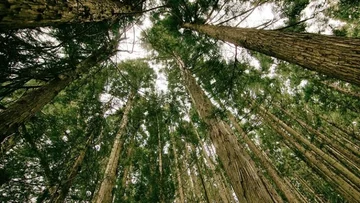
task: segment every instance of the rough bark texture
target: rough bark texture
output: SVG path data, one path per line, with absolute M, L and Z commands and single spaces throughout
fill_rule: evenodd
M 215 147 L 216 152 L 219 157 L 230 180 L 232 186 L 240 202 L 246 203 L 265 202 L 276 202 L 273 196 L 278 194 L 272 192 L 274 188 L 268 188 L 257 174 L 261 172 L 257 170 L 254 164 L 250 161 L 251 159 L 244 148 L 239 145 L 235 135 L 231 131 L 230 126 L 215 116 L 213 114 L 214 107 L 209 98 L 208 98 L 187 69 L 182 61 L 178 58 L 176 59 L 181 70 L 185 85 L 195 107 L 199 115 L 204 121 L 208 125 L 210 137 Z
M 339 175 L 335 172 L 331 170 L 331 167 L 323 162 L 319 156 L 313 151 L 307 149 L 297 142 L 293 136 L 290 136 L 283 131 L 277 124 L 280 120 L 274 120 L 268 117 L 265 110 L 261 109 L 259 113 L 263 118 L 277 133 L 283 137 L 285 142 L 290 148 L 303 154 L 307 163 L 309 167 L 314 169 L 319 172 L 320 175 L 334 187 L 334 189 L 338 191 L 347 201 L 352 202 L 358 202 L 358 198 L 360 197 L 360 193 L 355 186 L 348 183 L 343 177 Z M 281 126 L 287 131 L 294 131 L 290 127 L 286 126 Z M 332 165 L 333 163 L 329 163 Z
M 47 104 L 62 90 L 66 87 L 72 82 L 90 71 L 92 67 L 102 62 L 112 55 L 117 47 L 120 35 L 114 39 L 110 42 L 101 48 L 97 50 L 91 55 L 83 61 L 78 64 L 74 70 L 67 73 L 52 81 L 48 84 L 35 90 L 29 92 L 23 96 L 5 110 L 0 113 L 0 143 L 9 135 L 22 123 L 26 121 L 39 111 Z
M 114 142 L 109 158 L 105 171 L 104 176 L 97 194 L 91 202 L 98 203 L 110 203 L 112 200 L 112 191 L 115 186 L 116 181 L 117 169 L 119 161 L 122 148 L 125 140 L 121 138 L 125 132 L 128 121 L 128 116 L 130 112 L 132 105 L 134 93 L 130 93 L 128 100 L 126 104 L 123 116 L 121 121 L 119 130 L 115 138 Z
M 0 3 L 0 28 L 11 29 L 29 28 L 47 26 L 54 26 L 67 23 L 75 23 L 94 22 L 113 19 L 117 17 L 121 14 L 125 14 L 133 12 L 131 7 L 119 1 L 109 0 L 69 0 L 65 1 L 45 0 L 2 0 Z
M 240 134 L 243 139 L 250 149 L 260 161 L 262 166 L 265 168 L 268 174 L 274 182 L 276 185 L 284 195 L 288 201 L 289 202 L 296 203 L 303 202 L 301 198 L 297 197 L 295 192 L 291 190 L 292 186 L 287 184 L 270 162 L 266 158 L 262 153 L 252 141 L 246 134 L 242 129 L 238 123 L 233 115 L 229 112 L 228 111 L 228 115 L 231 122 L 236 129 Z
M 229 42 L 239 46 L 287 61 L 326 75 L 335 78 L 360 86 L 360 39 L 354 38 L 347 38 L 307 33 L 290 33 L 278 31 L 261 30 L 248 28 L 240 28 L 224 26 L 201 25 L 189 24 L 185 24 L 182 26 L 208 35 L 211 37 Z

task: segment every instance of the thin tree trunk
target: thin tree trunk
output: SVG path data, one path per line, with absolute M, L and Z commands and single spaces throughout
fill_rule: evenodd
M 226 203 L 231 202 L 231 198 L 232 199 L 230 194 L 228 191 L 228 189 L 224 183 L 221 176 L 218 174 L 222 172 L 223 171 L 216 171 L 216 167 L 214 162 L 209 157 L 206 151 L 203 141 L 201 140 L 197 130 L 196 129 L 193 125 L 191 122 L 191 124 L 192 126 L 199 142 L 202 150 L 201 151 L 202 155 L 206 160 L 206 162 L 209 167 L 213 173 L 213 178 L 214 176 L 215 181 L 219 188 L 219 194 L 221 201 L 222 202 Z
M 57 192 L 54 193 L 52 198 L 51 198 L 50 202 L 60 203 L 64 202 L 66 197 L 75 178 L 80 170 L 81 167 L 87 151 L 89 148 L 94 136 L 93 132 L 90 137 L 88 139 L 85 145 L 81 151 L 80 152 L 76 160 L 67 177 L 64 183 L 60 186 L 60 190 L 59 193 Z
M 224 26 L 200 25 L 187 23 L 182 26 L 208 35 L 211 37 L 229 42 L 239 46 L 271 56 L 302 66 L 306 68 L 356 85 L 360 85 L 360 39 L 354 38 L 348 38 L 307 33 L 300 33 L 276 31 L 252 29 L 253 28 L 241 28 Z
M 100 22 L 99 21 L 115 19 L 122 14 L 128 14 L 133 12 L 133 9 L 129 3 L 122 3 L 121 1 L 105 0 L 74 0 L 60 1 L 38 0 L 4 0 L 0 2 L 0 29 L 4 28 L 7 29 L 15 29 L 30 28 L 48 26 L 54 26 L 62 24 L 71 23 Z
M 250 160 L 251 160 L 245 149 L 240 146 L 235 135 L 227 124 L 218 118 L 213 116 L 212 112 L 215 109 L 210 100 L 206 95 L 186 68 L 183 62 L 174 53 L 174 56 L 182 73 L 183 79 L 188 92 L 199 115 L 205 122 L 207 124 L 211 140 L 214 144 L 217 153 L 222 163 L 237 196 L 240 202 L 277 202 L 273 196 L 279 196 L 272 187 L 268 188 L 269 185 L 265 185 L 263 181 L 259 176 L 260 172 Z
M 173 153 L 174 157 L 176 173 L 178 185 L 178 191 L 181 203 L 185 203 L 183 188 L 183 186 L 180 172 L 179 167 L 178 160 L 178 156 L 176 150 L 176 143 L 174 137 L 174 135 L 170 135 Z
M 163 150 L 162 146 L 160 130 L 159 126 L 159 122 L 158 117 L 156 117 L 157 121 L 158 137 L 158 157 L 159 165 L 160 181 L 159 181 L 161 186 L 163 182 L 163 174 L 162 157 L 162 150 Z M 159 190 L 160 194 L 160 202 L 163 203 L 164 201 L 164 196 L 162 187 L 160 186 Z
M 134 92 L 131 92 L 128 97 L 128 99 L 124 111 L 120 125 L 119 131 L 118 131 L 116 136 L 114 142 L 105 171 L 104 176 L 99 189 L 97 193 L 92 202 L 97 203 L 110 203 L 112 199 L 112 191 L 115 186 L 116 180 L 116 174 L 120 156 L 125 139 L 122 138 L 126 130 L 128 122 L 128 118 L 132 105 L 135 94 Z
M 189 144 L 185 143 L 184 150 L 185 157 L 184 162 L 186 173 L 188 169 L 190 173 L 189 176 L 190 181 L 191 185 L 192 186 L 188 188 L 189 190 L 189 192 L 193 193 L 194 200 L 193 201 L 199 202 L 201 199 L 201 193 L 199 189 L 199 185 L 198 181 L 193 165 L 193 161 L 196 161 L 189 158 L 189 151 L 191 152 L 188 147 L 188 145 Z
M 306 189 L 307 190 L 313 195 L 317 202 L 324 203 L 326 202 L 320 198 L 315 192 L 311 186 L 302 178 L 298 176 L 296 176 L 296 179 L 300 181 L 301 185 L 303 185 Z
M 196 167 L 198 171 L 202 187 L 203 187 L 205 199 L 207 203 L 210 203 L 211 202 L 209 197 L 209 193 L 207 188 L 201 171 L 201 167 L 199 166 L 198 159 L 196 155 L 196 151 L 194 146 L 191 143 L 191 147 L 194 154 L 195 152 L 195 161 Z
M 316 168 L 321 176 L 334 186 L 334 189 L 338 191 L 346 199 L 350 202 L 356 202 L 360 196 L 360 192 L 347 182 L 342 177 L 330 170 L 329 166 L 324 164 L 316 155 L 314 151 L 310 151 L 305 148 L 296 141 L 293 137 L 286 134 L 283 130 L 276 126 L 275 122 L 279 123 L 279 120 L 275 121 L 267 117 L 263 109 L 258 112 L 268 124 L 280 135 L 285 139 L 285 143 L 292 149 L 295 149 L 302 153 L 306 159 L 307 164 L 312 168 Z M 288 126 L 284 129 L 292 131 Z M 334 163 L 329 163 L 332 164 Z
M 266 158 L 247 135 L 242 129 L 236 120 L 236 118 L 229 112 L 228 111 L 228 115 L 231 122 L 240 134 L 243 139 L 250 149 L 260 161 L 262 166 L 265 168 L 269 175 L 276 185 L 284 195 L 288 201 L 289 202 L 303 202 L 301 198 L 297 197 L 295 192 L 291 190 L 292 186 L 287 184 L 284 179 L 280 176 L 276 169 L 273 166 Z
M 61 91 L 67 87 L 68 85 L 81 76 L 89 72 L 91 68 L 104 61 L 112 55 L 117 48 L 120 35 L 119 35 L 113 39 L 113 40 L 94 52 L 88 57 L 83 61 L 76 65 L 75 69 L 65 74 L 60 76 L 56 79 L 52 80 L 50 83 L 35 90 L 28 92 L 5 110 L 0 113 L 0 142 L 2 142 L 5 138 L 16 130 L 22 123 L 26 121 L 38 112 L 47 104 Z
M 342 88 L 337 85 L 333 84 L 330 84 L 326 82 L 322 81 L 321 83 L 327 87 L 336 91 L 345 95 L 348 95 L 357 99 L 360 99 L 360 93 L 351 91 L 352 90 L 347 90 Z
M 134 136 L 131 137 L 130 145 L 128 146 L 128 150 L 126 156 L 128 158 L 128 162 L 129 162 L 125 167 L 123 174 L 123 176 L 121 182 L 121 193 L 118 195 L 125 201 L 127 200 L 127 196 L 125 196 L 128 185 L 128 177 L 132 170 L 132 164 L 131 164 L 133 149 L 134 151 Z
M 284 123 L 284 122 L 268 111 L 267 111 L 261 107 L 259 107 L 260 111 L 263 116 L 267 116 L 275 122 L 279 124 L 281 127 L 285 129 L 291 134 L 298 140 L 302 143 L 306 145 L 308 147 L 323 159 L 336 169 L 339 173 L 343 174 L 346 178 L 350 180 L 350 182 L 354 184 L 358 187 L 360 187 L 360 178 L 355 175 L 344 166 L 341 164 L 336 160 L 330 156 L 314 145 L 307 139 Z
M 330 145 L 331 145 L 340 152 L 344 155 L 351 160 L 356 163 L 360 163 L 360 157 L 359 159 L 360 153 L 360 151 L 356 150 L 353 146 L 346 143 L 347 142 L 344 143 L 337 139 L 332 140 L 327 136 L 321 133 L 305 123 L 305 122 L 299 119 L 294 115 L 290 113 L 284 109 L 277 105 L 277 107 L 281 109 L 284 113 L 297 122 L 303 127 L 310 132 L 316 135 L 320 138 L 325 141 Z M 347 149 L 346 149 L 340 145 L 344 145 Z

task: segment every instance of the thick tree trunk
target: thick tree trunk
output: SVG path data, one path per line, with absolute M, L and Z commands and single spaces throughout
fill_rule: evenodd
M 236 119 L 229 111 L 228 113 L 229 119 L 233 125 L 234 126 L 250 149 L 260 161 L 262 166 L 265 168 L 268 174 L 274 182 L 276 185 L 284 195 L 288 201 L 289 202 L 297 203 L 299 202 L 303 202 L 301 198 L 297 197 L 295 192 L 291 190 L 292 186 L 287 184 L 284 179 L 280 176 L 276 169 L 273 166 L 266 158 L 262 153 L 261 151 L 252 141 L 242 129 L 236 120 Z
M 30 28 L 48 26 L 54 26 L 62 24 L 71 23 L 97 22 L 105 20 L 110 20 L 116 18 L 122 14 L 128 14 L 134 11 L 131 6 L 120 2 L 122 1 L 106 0 L 69 0 L 65 1 L 45 0 L 2 0 L 0 3 L 0 29 L 15 29 Z
M 77 79 L 81 76 L 89 72 L 91 68 L 104 61 L 113 54 L 117 47 L 120 35 L 113 39 L 113 40 L 94 52 L 87 58 L 76 66 L 74 70 L 69 72 L 64 75 L 59 76 L 59 78 L 53 80 L 48 84 L 35 90 L 28 92 L 5 110 L 0 113 L 0 142 L 2 142 L 9 134 L 13 133 L 16 128 L 21 124 L 26 121 L 39 111 L 55 97 L 55 96 L 72 82 Z
M 186 23 L 182 26 L 208 35 L 211 37 L 229 42 L 239 46 L 287 61 L 326 75 L 335 78 L 360 86 L 360 39 L 354 38 L 346 38 L 307 33 L 299 33 L 263 30 L 248 28 L 240 28 L 224 26 L 200 25 Z
M 336 173 L 337 172 L 332 171 L 329 165 L 324 164 L 322 160 L 321 161 L 322 156 L 319 156 L 316 152 L 307 149 L 297 142 L 294 137 L 298 137 L 292 133 L 295 131 L 288 126 L 281 126 L 286 130 L 294 136 L 290 136 L 287 134 L 279 127 L 275 124 L 280 122 L 280 120 L 275 120 L 267 116 L 265 109 L 260 109 L 259 113 L 268 124 L 280 135 L 284 138 L 286 144 L 291 148 L 301 152 L 306 159 L 305 160 L 310 168 L 315 168 L 324 179 L 334 186 L 334 189 L 338 191 L 341 195 L 350 202 L 357 202 L 358 197 L 360 197 L 360 193 L 355 186 L 350 184 L 341 176 Z M 330 162 L 331 165 L 337 163 Z M 339 173 L 342 171 L 336 171 Z
M 98 203 L 110 203 L 112 200 L 112 191 L 115 186 L 116 181 L 117 169 L 122 149 L 125 139 L 122 138 L 123 134 L 125 133 L 128 122 L 128 118 L 132 105 L 135 94 L 132 91 L 128 97 L 128 99 L 124 111 L 120 125 L 119 131 L 118 131 L 116 136 L 114 142 L 109 158 L 105 171 L 104 176 L 97 194 L 91 202 Z
M 278 196 L 273 188 L 268 188 L 258 174 L 261 173 L 255 166 L 244 148 L 239 145 L 236 137 L 231 130 L 229 125 L 213 115 L 213 110 L 215 109 L 210 100 L 206 95 L 186 68 L 184 63 L 177 56 L 176 60 L 182 73 L 184 84 L 200 117 L 204 120 L 208 127 L 210 137 L 215 147 L 216 152 L 220 159 L 228 176 L 236 194 L 240 202 L 248 203 L 257 202 L 276 202 L 274 195 Z
M 178 186 L 177 189 L 180 200 L 180 203 L 185 203 L 183 187 L 181 176 L 180 170 L 179 169 L 178 156 L 176 150 L 176 143 L 174 137 L 174 135 L 170 135 L 171 142 L 173 154 L 174 155 L 175 167 L 176 174 Z

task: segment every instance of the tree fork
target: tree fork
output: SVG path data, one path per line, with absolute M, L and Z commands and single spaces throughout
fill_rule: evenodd
M 219 26 L 184 23 L 182 27 L 197 31 L 217 39 L 226 41 L 242 47 L 290 62 L 331 77 L 335 78 L 360 86 L 360 39 L 354 38 L 348 38 L 307 33 L 299 33 L 265 30 L 261 30 L 250 28 L 241 28 L 225 26 Z

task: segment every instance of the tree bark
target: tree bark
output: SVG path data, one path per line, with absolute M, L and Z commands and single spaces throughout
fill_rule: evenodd
M 277 171 L 273 166 L 256 146 L 243 130 L 240 126 L 236 120 L 236 118 L 229 112 L 228 111 L 228 115 L 231 122 L 240 134 L 243 139 L 250 149 L 260 161 L 262 166 L 265 168 L 268 174 L 274 182 L 276 185 L 284 195 L 288 201 L 288 202 L 292 202 L 296 203 L 299 202 L 303 202 L 301 198 L 297 197 L 295 192 L 291 190 L 292 186 L 287 184 Z
M 128 118 L 132 105 L 135 94 L 134 92 L 131 92 L 128 97 L 128 99 L 124 111 L 120 125 L 120 128 L 115 138 L 114 142 L 104 174 L 104 177 L 97 194 L 91 202 L 98 203 L 110 203 L 112 200 L 112 191 L 115 186 L 116 181 L 117 169 L 122 149 L 125 139 L 122 138 L 126 130 L 128 122 Z
M 251 160 L 245 149 L 240 146 L 235 135 L 227 124 L 217 117 L 213 115 L 214 107 L 201 88 L 196 82 L 180 58 L 174 53 L 175 60 L 176 60 L 181 71 L 184 82 L 184 84 L 199 115 L 208 126 L 209 134 L 211 139 L 214 144 L 217 153 L 222 163 L 237 196 L 239 201 L 244 203 L 261 202 L 277 202 L 273 196 L 278 196 L 276 192 L 272 187 L 268 188 L 258 174 L 261 173 L 250 160 Z
M 61 75 L 56 79 L 52 80 L 49 84 L 43 86 L 35 90 L 28 92 L 5 110 L 0 113 L 0 143 L 9 135 L 14 132 L 17 127 L 21 124 L 26 121 L 38 112 L 47 104 L 61 91 L 67 87 L 68 85 L 81 76 L 89 72 L 91 68 L 104 61 L 114 53 L 117 48 L 120 35 L 119 35 L 113 39 L 113 40 L 102 47 L 95 51 L 87 58 L 83 61 L 76 65 L 75 69 L 63 75 Z
M 328 76 L 335 78 L 360 86 L 360 39 L 354 38 L 348 38 L 307 33 L 299 33 L 276 31 L 252 29 L 253 28 L 241 28 L 224 26 L 200 25 L 187 23 L 182 26 L 208 35 L 214 38 L 232 43 L 236 45 L 293 63 Z
M 99 21 L 115 19 L 122 14 L 128 14 L 134 12 L 133 8 L 131 8 L 130 4 L 123 3 L 119 1 L 109 0 L 69 0 L 65 1 L 45 0 L 2 0 L 0 3 L 0 29 L 18 29 L 51 26 L 56 26 L 61 24 L 72 23 L 99 22 Z

